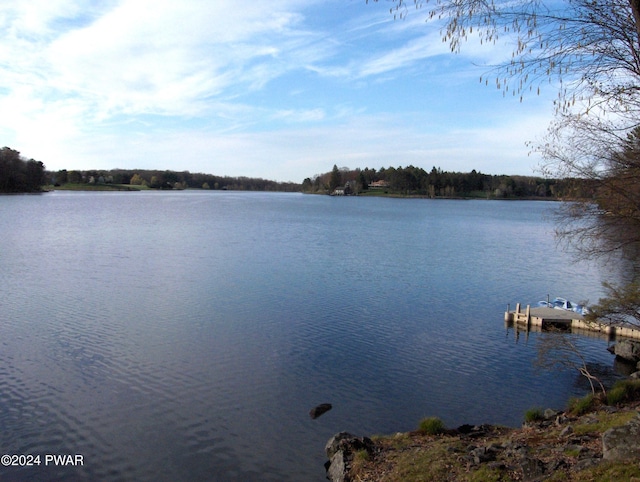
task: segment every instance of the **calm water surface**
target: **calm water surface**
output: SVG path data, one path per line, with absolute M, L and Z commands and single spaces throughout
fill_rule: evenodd
M 0 453 L 18 454 L 82 454 L 83 467 L 0 467 L 2 480 L 197 480 L 324 481 L 324 443 L 336 432 L 346 430 L 361 435 L 412 430 L 423 416 L 439 415 L 451 428 L 464 423 L 520 424 L 525 410 L 534 406 L 564 407 L 567 399 L 588 389 L 574 372 L 542 372 L 534 367 L 539 336 L 519 336 L 504 327 L 503 314 L 507 304 L 534 302 L 549 295 L 597 301 L 605 275 L 556 248 L 550 216 L 554 203 L 353 198 L 256 193 L 208 192 L 80 193 L 57 192 L 39 196 L 0 196 Z M 583 337 L 577 341 L 591 363 L 607 371 L 614 364 L 605 341 Z M 309 409 L 321 402 L 332 402 L 334 409 L 315 421 L 308 416 Z

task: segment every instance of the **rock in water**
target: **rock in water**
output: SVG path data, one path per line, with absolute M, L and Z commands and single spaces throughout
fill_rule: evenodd
M 324 403 L 315 407 L 310 410 L 309 414 L 312 419 L 315 419 L 319 417 L 328 411 L 332 409 L 332 405 L 328 403 Z
M 617 356 L 634 363 L 640 361 L 640 342 L 631 340 L 621 340 L 611 347 L 607 348 L 610 352 Z

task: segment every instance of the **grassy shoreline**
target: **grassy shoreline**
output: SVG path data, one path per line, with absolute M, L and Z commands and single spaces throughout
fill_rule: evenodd
M 135 191 L 148 190 L 149 188 L 143 186 L 119 184 L 97 184 L 75 183 L 67 183 L 59 186 L 50 186 L 49 189 L 53 191 L 61 190 L 62 191 Z
M 461 481 L 476 482 L 534 480 L 539 481 L 599 481 L 640 480 L 640 455 L 626 460 L 603 460 L 603 434 L 610 428 L 621 427 L 640 416 L 640 380 L 626 380 L 614 386 L 607 397 L 589 395 L 583 398 L 570 400 L 566 411 L 543 410 L 528 410 L 522 427 L 516 428 L 489 425 L 465 426 L 453 430 L 447 429 L 435 418 L 424 419 L 416 431 L 391 435 L 373 436 L 373 450 L 358 450 L 353 453 L 347 480 L 365 482 L 382 482 Z
M 526 196 L 497 197 L 486 192 L 480 191 L 467 193 L 463 195 L 449 196 L 437 196 L 433 197 L 425 194 L 409 193 L 395 192 L 378 188 L 361 191 L 357 194 L 352 194 L 345 196 L 333 196 L 336 197 L 380 197 L 397 198 L 447 200 L 509 200 L 516 201 L 520 200 L 539 201 L 560 201 L 564 199 L 556 197 Z M 332 195 L 327 191 L 300 191 L 304 194 L 319 195 Z

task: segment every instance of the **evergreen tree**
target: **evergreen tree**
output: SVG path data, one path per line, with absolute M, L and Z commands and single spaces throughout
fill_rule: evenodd
M 342 175 L 340 171 L 337 166 L 337 165 L 334 164 L 331 174 L 329 187 L 331 191 L 333 191 L 337 188 L 341 186 L 342 186 Z

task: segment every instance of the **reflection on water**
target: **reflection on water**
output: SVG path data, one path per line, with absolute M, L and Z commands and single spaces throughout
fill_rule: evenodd
M 562 407 L 569 396 L 584 391 L 572 372 L 541 371 L 534 366 L 539 335 L 506 333 L 501 320 L 507 303 L 532 302 L 549 294 L 582 300 L 599 298 L 602 275 L 594 266 L 566 262 L 568 255 L 558 251 L 546 213 L 554 203 L 375 199 L 231 192 L 55 193 L 39 196 L 0 197 L 1 315 L 0 334 L 0 429 L 4 453 L 81 453 L 86 463 L 81 467 L 0 468 L 3 480 L 45 479 L 76 480 L 323 480 L 324 444 L 331 435 L 342 430 L 366 434 L 412 430 L 423 416 L 438 415 L 450 426 L 485 422 L 519 426 L 524 411 L 536 405 Z M 603 340 L 582 337 L 578 344 L 590 363 L 611 368 L 613 361 Z M 328 401 L 334 408 L 317 420 L 309 419 L 309 408 Z

